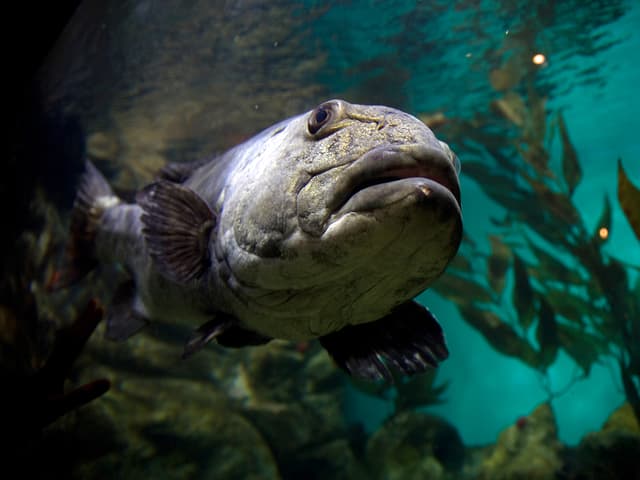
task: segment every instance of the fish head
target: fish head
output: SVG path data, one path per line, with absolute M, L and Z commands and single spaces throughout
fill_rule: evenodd
M 385 282 L 396 304 L 424 290 L 433 279 L 440 275 L 457 251 L 462 233 L 458 159 L 448 146 L 439 140 L 425 124 L 411 115 L 389 107 L 356 105 L 340 100 L 329 100 L 311 111 L 273 126 L 238 149 L 240 159 L 229 180 L 221 212 L 222 255 L 237 285 L 263 293 L 266 289 L 290 292 L 318 288 L 322 285 L 342 286 L 343 290 L 352 287 L 358 292 L 368 291 L 374 283 Z

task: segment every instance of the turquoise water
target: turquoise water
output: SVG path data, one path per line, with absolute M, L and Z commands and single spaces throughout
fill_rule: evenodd
M 559 178 L 563 146 L 552 126 L 561 111 L 584 175 L 571 198 L 589 233 L 598 228 L 605 196 L 611 201 L 610 237 L 601 251 L 624 262 L 636 294 L 639 290 L 640 244 L 616 200 L 618 157 L 634 185 L 640 185 L 640 55 L 640 3 L 636 1 L 360 1 L 194 1 L 171 4 L 149 0 L 110 2 L 84 1 L 35 77 L 36 124 L 47 132 L 41 146 L 26 124 L 22 149 L 35 156 L 18 165 L 21 199 L 33 188 L 33 199 L 18 215 L 27 218 L 16 237 L 25 260 L 5 275 L 16 305 L 36 303 L 41 320 L 14 330 L 28 339 L 5 346 L 12 333 L 2 296 L 1 360 L 20 366 L 13 353 L 31 367 L 44 360 L 54 327 L 66 326 L 89 297 L 97 296 L 107 305 L 119 271 L 96 276 L 74 290 L 51 296 L 44 286 L 64 245 L 71 199 L 84 157 L 91 159 L 123 198 L 130 198 L 168 162 L 186 162 L 224 151 L 277 121 L 311 109 L 328 98 L 342 98 L 353 103 L 390 105 L 426 120 L 438 111 L 446 121 L 433 127 L 438 137 L 450 144 L 462 163 L 461 186 L 465 234 L 487 255 L 490 235 L 505 235 L 495 223 L 514 207 L 496 203 L 487 195 L 493 186 L 477 183 L 477 165 L 492 163 L 474 138 L 512 146 L 522 132 L 497 112 L 496 102 L 509 92 L 532 104 L 546 96 L 543 146 L 550 154 L 549 164 Z M 149 478 L 308 478 L 301 473 L 316 472 L 319 478 L 371 478 L 354 473 L 376 461 L 373 438 L 397 416 L 392 402 L 367 393 L 334 366 L 317 342 L 232 350 L 212 347 L 187 362 L 176 361 L 191 327 L 159 324 L 118 345 L 103 339 L 103 325 L 92 337 L 71 376 L 73 386 L 103 377 L 111 379 L 111 392 L 55 425 L 44 449 L 66 469 L 64 450 L 85 442 L 72 478 Z M 459 434 L 466 447 L 494 444 L 500 433 L 550 399 L 561 443 L 574 446 L 595 430 L 626 400 L 614 356 L 602 355 L 583 379 L 576 361 L 561 348 L 547 371 L 500 352 L 459 313 L 472 300 L 436 292 L 437 284 L 417 298 L 435 314 L 445 331 L 451 356 L 437 369 L 436 384 L 447 383 L 442 402 L 419 409 L 443 417 Z M 513 306 L 499 305 L 491 310 L 537 349 L 536 325 L 527 331 Z M 517 186 L 531 165 L 526 164 L 517 172 L 502 172 Z M 527 275 L 538 289 L 546 272 L 531 268 Z M 525 208 L 533 212 L 546 207 L 533 193 Z M 535 255 L 523 242 L 513 250 L 527 260 Z M 464 474 L 432 478 L 473 478 L 478 466 L 469 466 Z M 520 223 L 507 234 L 516 236 L 532 229 Z M 570 271 L 578 268 L 577 260 L 564 253 Z M 543 65 L 532 65 L 533 54 L 545 54 Z M 398 457 L 408 463 L 415 451 L 410 449 Z M 515 288 L 512 276 L 507 276 L 507 291 Z M 616 342 L 616 332 L 601 342 Z M 601 304 L 588 298 L 595 311 Z
M 593 56 L 576 55 L 565 58 L 554 50 L 554 31 L 540 31 L 542 51 L 547 56 L 551 79 L 563 93 L 550 99 L 550 104 L 563 109 L 570 133 L 585 171 L 585 179 L 575 193 L 575 203 L 589 226 L 595 227 L 604 195 L 616 198 L 616 159 L 621 158 L 628 171 L 637 176 L 640 171 L 640 144 L 636 139 L 640 123 L 640 98 L 632 93 L 640 81 L 640 66 L 636 60 L 640 41 L 640 6 L 635 2 L 623 3 L 629 11 L 621 18 L 590 33 L 621 42 Z M 546 398 L 539 373 L 518 361 L 495 352 L 480 335 L 463 321 L 451 303 L 429 291 L 420 297 L 445 325 L 452 355 L 442 366 L 439 378 L 452 381 L 444 405 L 430 408 L 457 424 L 465 442 L 473 444 L 491 443 L 497 434 Z M 423 54 L 417 62 L 403 63 L 405 67 L 416 71 L 401 93 L 417 112 L 443 109 L 458 113 L 461 106 L 470 102 L 465 97 L 469 90 L 474 100 L 482 86 L 487 89 L 486 69 L 470 66 L 466 53 L 474 54 L 499 43 L 512 21 L 499 22 L 488 13 L 482 23 L 488 27 L 485 39 L 467 43 L 451 32 L 445 14 L 432 23 L 443 30 L 434 34 L 435 39 L 445 38 L 451 49 L 444 48 L 442 53 L 448 61 Z M 588 432 L 598 430 L 614 408 L 624 400 L 616 365 L 609 359 L 602 365 L 596 365 L 587 379 L 579 381 L 553 402 L 558 422 L 560 439 L 575 445 Z M 482 241 L 491 230 L 489 217 L 497 208 L 483 194 L 475 182 L 464 176 L 465 152 L 458 152 L 462 162 L 462 189 L 465 229 L 475 240 Z M 614 211 L 611 239 L 607 246 L 607 252 L 634 265 L 640 265 L 640 248 L 621 210 Z M 382 402 L 372 402 L 358 393 L 354 393 L 351 415 L 377 424 L 389 414 L 391 406 Z M 561 390 L 570 382 L 576 365 L 567 355 L 561 355 L 549 371 L 553 391 Z M 584 84 L 576 72 L 596 64 L 602 83 Z M 364 37 L 378 18 L 388 19 L 398 12 L 394 7 L 391 14 L 371 17 L 370 24 L 359 33 Z M 537 21 L 525 15 L 514 20 L 515 24 Z M 488 11 L 495 6 L 490 2 L 481 2 Z M 571 64 L 575 71 L 564 72 L 565 64 Z M 360 45 L 369 44 L 361 37 Z M 395 50 L 402 51 L 401 44 Z

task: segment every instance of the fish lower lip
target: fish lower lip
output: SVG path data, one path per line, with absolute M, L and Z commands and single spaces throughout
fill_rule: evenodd
M 417 188 L 421 189 L 425 195 L 434 188 L 443 188 L 449 191 L 460 206 L 460 195 L 459 184 L 455 168 L 445 153 L 440 150 L 428 146 L 418 145 L 402 145 L 400 146 L 388 146 L 370 151 L 351 165 L 344 173 L 340 180 L 334 187 L 330 209 L 335 213 L 343 211 L 348 204 L 363 207 L 377 204 L 376 195 L 392 195 L 394 187 L 402 187 L 404 183 L 399 181 L 412 179 L 416 181 Z M 372 197 L 365 201 L 365 195 Z M 389 185 L 381 189 L 380 185 Z M 350 201 L 357 197 L 359 201 Z
M 429 201 L 442 201 L 453 204 L 459 205 L 452 192 L 440 183 L 424 177 L 409 177 L 378 183 L 359 190 L 349 197 L 346 202 L 333 214 L 337 217 L 350 212 L 366 212 L 388 207 L 409 197 L 413 197 L 416 202 Z

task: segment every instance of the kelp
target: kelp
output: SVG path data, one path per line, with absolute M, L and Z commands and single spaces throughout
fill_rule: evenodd
M 506 280 L 506 274 L 509 268 L 510 258 L 510 248 L 497 236 L 488 236 L 491 244 L 492 252 L 488 260 L 488 278 L 491 288 L 499 294 L 501 294 L 505 286 Z
M 571 143 L 564 119 L 562 115 L 558 113 L 558 127 L 562 142 L 562 171 L 570 196 L 582 179 L 582 170 L 575 149 Z
M 392 403 L 393 409 L 390 416 L 394 416 L 403 412 L 440 404 L 444 402 L 443 396 L 449 385 L 448 381 L 436 384 L 437 370 L 430 370 L 424 373 L 410 377 L 405 377 L 392 369 L 393 382 L 380 381 L 376 383 L 355 379 L 351 379 L 351 385 L 364 394 L 378 398 Z
M 618 364 L 625 395 L 640 420 L 640 280 L 629 274 L 634 267 L 604 250 L 610 237 L 615 208 L 621 208 L 636 235 L 640 240 L 640 190 L 631 181 L 618 159 L 618 206 L 605 196 L 595 227 L 587 226 L 573 198 L 585 178 L 578 151 L 571 139 L 569 127 L 561 111 L 550 111 L 535 69 L 528 66 L 521 72 L 514 72 L 514 59 L 510 58 L 491 72 L 489 80 L 497 95 L 484 113 L 474 113 L 473 120 L 449 118 L 439 131 L 464 159 L 462 173 L 476 182 L 486 195 L 506 212 L 503 217 L 492 219 L 488 253 L 475 244 L 464 241 L 455 263 L 466 268 L 450 268 L 441 280 L 432 287 L 443 296 L 454 301 L 465 321 L 484 336 L 495 350 L 518 359 L 543 373 L 555 362 L 561 350 L 571 357 L 586 377 L 594 364 L 611 357 Z
M 620 159 L 618 159 L 618 200 L 627 219 L 637 238 L 640 240 L 640 188 L 635 187 L 628 177 L 623 167 Z

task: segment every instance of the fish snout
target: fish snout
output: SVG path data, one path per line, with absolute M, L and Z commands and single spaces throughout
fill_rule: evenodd
M 368 209 L 368 200 L 376 200 L 395 189 L 417 183 L 408 181 L 409 179 L 426 180 L 433 186 L 434 183 L 449 191 L 460 208 L 460 189 L 456 164 L 457 158 L 445 143 L 439 142 L 435 144 L 421 144 L 387 145 L 373 149 L 348 166 L 335 183 L 329 196 L 328 208 L 334 212 L 342 210 L 346 206 L 355 210 Z
M 401 144 L 387 144 L 373 148 L 349 164 L 336 167 L 314 176 L 298 194 L 297 203 L 299 224 L 304 231 L 315 236 L 321 235 L 334 220 L 349 213 L 363 213 L 386 210 L 390 211 L 393 204 L 406 203 L 421 204 L 426 201 L 433 209 L 454 215 L 460 215 L 460 189 L 457 171 L 457 158 L 446 144 L 436 141 L 427 143 Z

